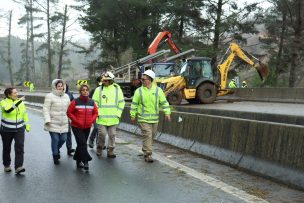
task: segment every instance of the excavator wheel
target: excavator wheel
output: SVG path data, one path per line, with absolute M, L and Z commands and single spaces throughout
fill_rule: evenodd
M 205 104 L 209 104 L 214 102 L 216 98 L 216 90 L 215 85 L 214 85 L 210 83 L 203 83 L 197 88 L 196 97 L 199 102 Z
M 167 99 L 170 105 L 177 105 L 181 104 L 182 99 L 183 97 L 181 92 L 179 91 L 173 91 L 171 92 L 167 95 Z

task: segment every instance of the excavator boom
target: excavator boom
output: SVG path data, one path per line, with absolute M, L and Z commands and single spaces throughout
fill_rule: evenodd
M 172 40 L 172 36 L 170 32 L 166 31 L 162 31 L 164 32 L 159 32 L 158 34 L 149 46 L 148 49 L 147 53 L 150 54 L 152 54 L 156 52 L 159 45 L 165 42 L 168 43 L 169 46 L 172 52 L 174 52 L 176 54 L 180 53 L 181 51 L 174 43 Z
M 223 95 L 227 93 L 226 88 L 227 80 L 227 76 L 228 70 L 235 57 L 236 56 L 243 61 L 251 66 L 256 69 L 261 79 L 261 80 L 265 80 L 268 74 L 268 70 L 267 66 L 260 61 L 255 57 L 243 50 L 235 43 L 231 43 L 220 65 L 218 65 L 218 69 L 220 74 L 219 95 Z M 228 52 L 230 54 L 227 56 Z

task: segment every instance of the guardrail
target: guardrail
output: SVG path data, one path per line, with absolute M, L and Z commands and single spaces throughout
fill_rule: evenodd
M 225 99 L 231 100 L 252 101 L 272 102 L 291 103 L 304 103 L 304 88 L 236 88 L 234 89 L 233 90 L 233 94 L 220 97 L 217 97 L 218 100 Z

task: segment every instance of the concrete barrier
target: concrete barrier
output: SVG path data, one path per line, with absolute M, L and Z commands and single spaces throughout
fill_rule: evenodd
M 186 106 L 174 106 L 174 110 L 180 112 L 185 112 L 198 114 L 215 115 L 229 117 L 247 119 L 261 121 L 265 121 L 279 123 L 285 124 L 302 125 L 304 126 L 304 113 L 303 116 L 297 116 L 282 114 L 276 114 L 256 112 L 247 112 L 230 110 L 226 110 L 220 109 L 222 110 L 214 109 L 194 108 L 190 108 Z
M 172 112 L 172 123 L 163 122 L 165 118 L 161 114 L 156 140 L 198 153 L 208 157 L 228 164 L 240 168 L 269 177 L 289 185 L 304 189 L 304 152 L 303 148 L 304 144 L 304 127 L 298 125 L 282 124 L 252 120 L 210 115 L 188 113 L 182 112 Z M 129 113 L 129 107 L 126 107 L 123 113 L 122 122 L 118 128 L 134 133 L 140 134 L 140 130 L 135 126 L 130 124 Z
M 254 101 L 273 102 L 295 103 L 304 103 L 304 88 L 237 88 L 232 90 L 235 92 L 233 94 L 220 97 L 217 97 L 217 100 L 225 99 L 236 100 Z

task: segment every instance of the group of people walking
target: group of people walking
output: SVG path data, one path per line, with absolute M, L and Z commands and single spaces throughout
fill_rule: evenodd
M 79 97 L 75 99 L 67 90 L 67 86 L 62 79 L 55 79 L 52 83 L 52 91 L 46 95 L 43 107 L 44 125 L 44 130 L 49 132 L 51 139 L 51 147 L 54 164 L 57 165 L 60 163 L 60 149 L 67 141 L 67 154 L 73 155 L 77 168 L 82 168 L 89 171 L 89 163 L 92 159 L 87 148 L 87 141 L 89 140 L 89 147 L 94 148 L 94 138 L 97 137 L 96 152 L 96 156 L 102 156 L 102 151 L 107 148 L 107 158 L 117 158 L 114 152 L 115 146 L 116 129 L 119 123 L 125 104 L 123 94 L 119 85 L 114 82 L 115 76 L 110 72 L 106 72 L 97 79 L 98 86 L 91 92 L 88 85 L 84 84 L 79 87 Z M 153 83 L 156 74 L 151 70 L 146 70 L 141 79 L 143 85 L 135 91 L 130 110 L 130 118 L 133 123 L 137 122 L 142 132 L 143 138 L 143 145 L 142 149 L 146 162 L 153 163 L 152 152 L 152 141 L 157 129 L 160 108 L 164 110 L 166 120 L 170 122 L 170 108 L 162 89 Z M 2 113 L 1 126 L 0 131 L 3 143 L 3 163 L 5 172 L 12 172 L 10 153 L 12 140 L 15 140 L 15 173 L 19 174 L 25 171 L 23 164 L 24 142 L 24 135 L 25 131 L 29 132 L 30 128 L 25 106 L 23 101 L 24 97 L 18 98 L 18 94 L 16 89 L 12 87 L 4 90 L 5 99 L 0 102 Z M 71 140 L 71 131 L 73 132 L 77 145 L 76 150 L 72 149 Z M 106 146 L 105 140 L 107 134 L 109 139 Z M 90 138 L 89 137 L 90 133 L 93 123 L 94 125 Z

